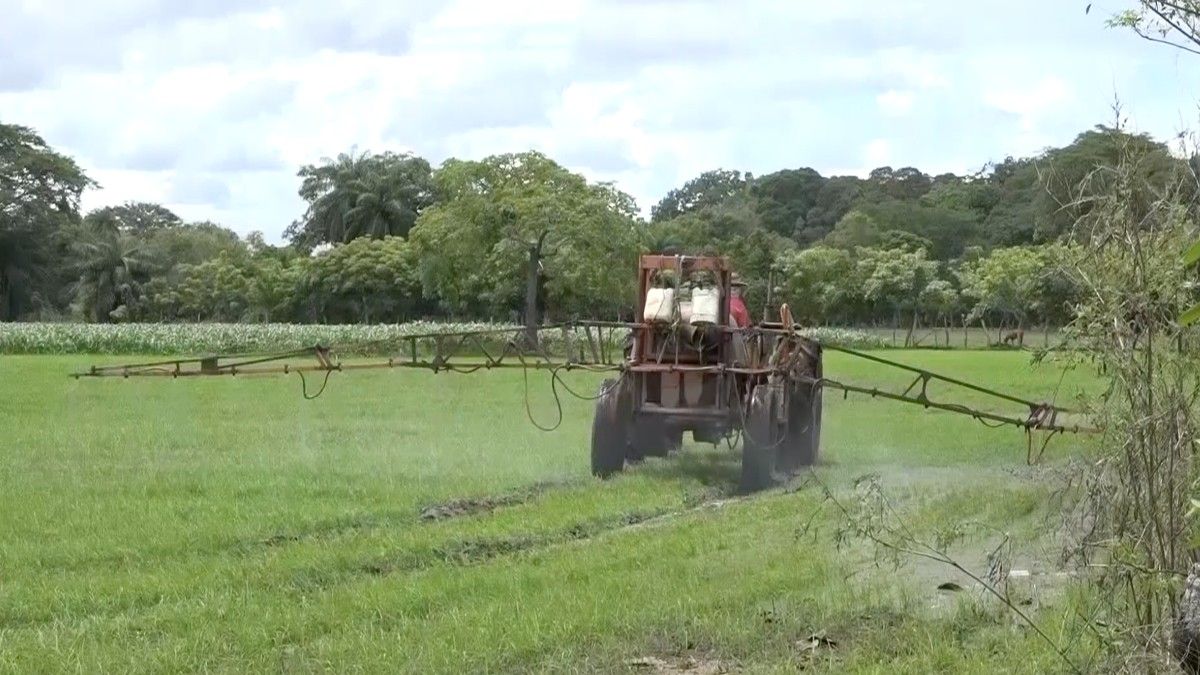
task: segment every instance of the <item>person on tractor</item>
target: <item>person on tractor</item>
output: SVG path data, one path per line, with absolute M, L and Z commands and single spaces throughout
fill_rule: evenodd
M 731 323 L 734 327 L 743 328 L 748 327 L 751 322 L 750 315 L 744 301 L 743 296 L 746 285 L 737 275 L 734 275 L 731 282 L 730 304 L 729 302 Z

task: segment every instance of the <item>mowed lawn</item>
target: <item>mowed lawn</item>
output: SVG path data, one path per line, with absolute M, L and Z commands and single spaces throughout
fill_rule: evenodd
M 838 548 L 833 510 L 810 480 L 746 499 L 736 498 L 737 454 L 689 443 L 682 457 L 647 462 L 610 481 L 588 475 L 591 403 L 564 396 L 561 428 L 546 434 L 528 422 L 520 372 L 460 374 L 378 371 L 335 374 L 320 399 L 303 400 L 298 377 L 71 380 L 68 371 L 113 357 L 0 357 L 0 361 L 0 671 L 20 672 L 330 671 L 335 672 L 620 672 L 640 657 L 720 663 L 734 672 L 926 672 L 1044 672 L 1059 667 L 1054 654 L 1027 630 L 970 591 L 950 596 L 935 590 L 942 571 L 926 565 L 874 568 L 861 542 Z M 1051 485 L 1043 469 L 1025 467 L 1025 438 L 1018 429 L 989 429 L 966 417 L 828 391 L 820 479 L 849 500 L 854 479 L 876 472 L 918 532 L 968 520 L 1013 533 L 1018 555 L 1036 565 L 1047 543 L 1040 533 Z M 1038 398 L 1069 399 L 1088 375 L 1031 367 L 1021 352 L 887 352 L 883 355 Z M 828 355 L 826 375 L 853 382 L 904 386 L 909 378 L 839 354 Z M 545 374 L 529 375 L 531 414 L 544 426 L 557 418 Z M 1033 597 L 1029 609 L 1053 623 L 1070 612 L 1063 593 Z M 1051 465 L 1081 446 L 1070 437 L 1052 442 L 1045 461 Z M 579 391 L 595 392 L 600 376 L 571 373 L 566 380 Z M 986 531 L 967 541 L 966 552 L 996 545 Z M 837 642 L 806 650 L 815 632 Z

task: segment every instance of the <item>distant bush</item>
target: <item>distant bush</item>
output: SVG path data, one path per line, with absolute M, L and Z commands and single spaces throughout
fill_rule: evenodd
M 513 331 L 489 336 L 480 341 L 488 350 L 499 350 L 521 327 L 512 324 L 423 322 L 397 324 L 343 325 L 202 323 L 198 324 L 163 323 L 159 324 L 0 323 L 0 354 L 155 354 L 192 355 L 210 353 L 255 353 L 293 350 L 319 344 L 334 347 L 340 355 L 404 354 L 410 347 L 408 337 L 443 332 L 498 330 Z M 887 346 L 884 340 L 867 332 L 840 328 L 817 328 L 804 331 L 808 335 L 825 343 L 858 348 L 881 348 Z M 541 340 L 554 354 L 590 352 L 591 348 L 584 330 L 565 331 L 559 328 L 541 330 Z M 612 334 L 605 330 L 610 358 L 617 358 L 625 333 L 621 329 Z M 424 353 L 432 350 L 433 340 L 419 340 L 418 348 Z

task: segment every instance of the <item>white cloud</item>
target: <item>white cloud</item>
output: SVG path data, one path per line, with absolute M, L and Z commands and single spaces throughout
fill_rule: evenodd
M 1014 84 L 985 89 L 983 96 L 985 103 L 999 110 L 1018 116 L 1023 130 L 1033 130 L 1041 116 L 1048 112 L 1060 109 L 1072 99 L 1072 91 L 1065 81 L 1055 75 L 1045 75 L 1032 84 Z
M 884 114 L 896 116 L 908 114 L 911 111 L 916 98 L 914 93 L 910 91 L 906 91 L 888 90 L 876 96 L 876 101 L 880 109 Z
M 1019 0 L 1002 16 L 987 8 L 935 0 L 877 4 L 771 0 L 521 1 L 456 0 L 429 2 L 211 0 L 203 3 L 160 0 L 113 0 L 101 6 L 47 0 L 17 5 L 0 24 L 0 122 L 33 125 L 53 145 L 74 156 L 105 188 L 85 195 L 87 208 L 132 199 L 165 201 L 187 218 L 212 218 L 243 232 L 257 228 L 274 237 L 302 212 L 297 167 L 350 150 L 411 150 L 432 160 L 538 149 L 595 179 L 614 180 L 647 208 L 666 191 L 702 171 L 722 166 L 762 173 L 807 165 L 829 174 L 844 166 L 861 175 L 877 166 L 970 167 L 1068 141 L 1081 130 L 1108 119 L 1112 91 L 1132 96 L 1142 129 L 1166 137 L 1179 129 L 1181 92 L 1200 92 L 1200 73 L 1179 69 L 1172 54 L 1135 40 L 1121 40 L 1099 20 L 1057 3 Z M 953 31 L 935 17 L 954 16 Z
M 874 139 L 867 143 L 863 151 L 863 159 L 866 167 L 878 167 L 887 165 L 891 162 L 892 154 L 892 145 L 890 141 L 886 139 Z

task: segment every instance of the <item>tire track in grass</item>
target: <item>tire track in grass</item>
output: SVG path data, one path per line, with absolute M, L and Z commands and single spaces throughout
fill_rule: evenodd
M 525 532 L 456 538 L 342 566 L 303 567 L 294 569 L 282 586 L 294 592 L 307 593 L 333 588 L 364 578 L 416 572 L 435 566 L 464 567 L 536 552 L 567 543 L 585 541 L 608 532 L 663 522 L 700 509 L 719 507 L 738 499 L 724 499 L 723 491 L 708 489 L 683 494 L 683 509 L 666 507 L 646 510 L 631 510 L 580 521 L 550 532 L 533 534 Z M 302 531 L 280 532 L 264 537 L 246 538 L 228 545 L 172 552 L 164 556 L 147 553 L 143 560 L 161 565 L 169 560 L 223 555 L 249 556 L 268 549 L 281 549 L 404 524 L 439 525 L 462 518 L 494 515 L 498 510 L 525 505 L 556 489 L 579 487 L 584 481 L 545 481 L 489 496 L 454 499 L 403 512 L 335 518 Z M 78 623 L 137 615 L 164 605 L 188 601 L 188 596 L 172 591 L 144 593 L 107 605 L 28 613 L 17 608 L 0 611 L 0 630 L 31 629 L 65 620 Z M 59 569 L 76 572 L 90 564 L 108 565 L 119 560 L 99 555 Z
M 562 543 L 590 539 L 603 533 L 636 525 L 664 515 L 671 511 L 661 509 L 648 511 L 630 511 L 606 517 L 575 523 L 569 527 L 546 534 L 536 535 L 517 533 L 513 535 L 456 539 L 420 552 L 409 551 L 398 557 L 383 557 L 364 564 L 359 568 L 360 572 L 373 576 L 382 576 L 397 573 L 409 573 L 437 565 L 464 566 L 486 563 L 495 559 L 542 550 Z
M 489 514 L 501 508 L 524 505 L 553 490 L 580 486 L 580 481 L 560 480 L 556 481 L 540 481 L 504 492 L 488 495 L 458 498 L 427 504 L 418 509 L 416 520 L 423 522 L 432 522 L 483 514 Z M 338 519 L 326 525 L 322 525 L 297 532 L 278 532 L 266 538 L 245 542 L 249 545 L 260 544 L 268 547 L 338 536 L 350 533 L 382 528 L 409 522 L 408 517 L 394 518 L 374 518 L 369 515 L 345 521 Z
M 526 504 L 553 490 L 578 486 L 580 481 L 553 480 L 537 482 L 497 494 L 455 499 L 426 505 L 418 509 L 343 516 L 319 521 L 304 529 L 293 531 L 277 531 L 265 537 L 260 535 L 181 549 L 107 552 L 69 560 L 56 561 L 40 566 L 44 570 L 73 574 L 103 567 L 124 566 L 136 562 L 156 567 L 175 562 L 228 555 L 247 557 L 257 555 L 265 549 L 280 549 L 291 545 L 316 542 L 373 531 L 492 513 L 501 508 Z M 66 619 L 81 622 L 137 614 L 164 604 L 187 599 L 172 593 L 137 594 L 122 601 L 86 609 L 46 610 L 30 613 L 19 609 L 0 606 L 0 630 L 36 628 Z M 444 559 L 463 558 L 486 556 L 489 549 L 517 551 L 521 537 L 498 537 L 512 542 L 490 544 L 482 539 L 469 546 L 447 545 L 439 555 Z M 312 590 L 335 583 L 343 573 L 333 569 L 298 569 L 293 576 L 293 587 Z M 411 566 L 416 570 L 429 565 L 419 561 L 426 553 L 418 551 Z
M 575 480 L 561 480 L 559 481 L 539 481 L 525 487 L 502 493 L 477 497 L 457 498 L 442 502 L 427 505 L 420 510 L 419 517 L 421 521 L 435 521 L 492 512 L 499 508 L 525 504 L 554 489 L 578 487 L 582 482 Z
M 514 534 L 509 536 L 481 537 L 453 540 L 446 544 L 429 549 L 429 555 L 415 560 L 411 555 L 397 558 L 383 558 L 363 565 L 361 570 L 369 575 L 376 576 L 417 571 L 436 565 L 465 566 L 487 563 L 495 559 L 544 550 L 562 544 L 588 540 L 610 532 L 664 523 L 695 512 L 722 508 L 754 497 L 735 497 L 704 500 L 682 509 L 635 510 L 577 523 L 567 528 L 543 535 Z

